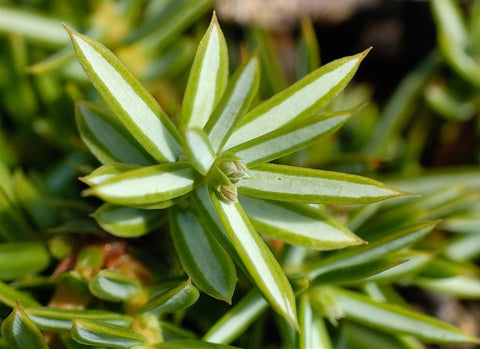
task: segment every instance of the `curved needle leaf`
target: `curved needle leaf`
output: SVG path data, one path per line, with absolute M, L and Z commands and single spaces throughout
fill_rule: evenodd
M 306 119 L 294 124 L 290 124 L 277 130 L 242 144 L 229 150 L 244 161 L 248 165 L 252 166 L 261 163 L 270 161 L 291 153 L 310 145 L 317 141 L 322 137 L 334 132 L 340 128 L 348 119 L 353 114 L 359 109 L 357 109 L 336 113 L 329 115 L 319 115 L 315 117 Z
M 298 349 L 310 349 L 315 348 L 332 349 L 332 345 L 329 338 L 329 335 L 325 327 L 323 320 L 312 308 L 308 294 L 304 294 L 301 298 L 299 304 L 299 319 L 300 331 L 298 335 Z
M 228 344 L 232 342 L 246 330 L 268 306 L 268 304 L 258 291 L 251 291 L 212 326 L 204 336 L 203 340 L 210 342 L 217 343 Z
M 192 279 L 196 286 L 206 293 L 215 298 L 223 300 L 230 303 L 235 288 L 236 278 L 236 274 L 235 267 L 231 259 L 220 244 L 213 238 L 200 221 L 197 215 L 191 211 L 170 210 L 169 220 L 172 231 L 171 235 L 178 255 L 184 269 Z
M 70 331 L 72 338 L 79 343 L 92 346 L 93 345 L 108 346 L 108 348 L 118 348 L 125 349 L 143 345 L 147 342 L 146 338 L 127 327 L 103 323 L 98 321 L 81 319 L 74 319 L 72 328 Z
M 402 249 L 414 243 L 424 237 L 431 232 L 438 222 L 434 221 L 417 224 L 388 235 L 381 239 L 355 249 L 346 250 L 335 253 L 317 262 L 305 266 L 310 278 L 314 278 L 319 275 L 330 271 L 353 266 L 369 262 L 387 255 L 391 253 Z
M 27 348 L 32 349 L 47 349 L 49 348 L 45 341 L 43 336 L 39 329 L 21 308 L 18 300 L 11 314 L 7 318 L 3 320 L 1 327 L 1 333 L 11 349 L 23 349 Z
M 154 159 L 145 151 L 127 131 L 121 123 L 108 111 L 86 102 L 80 101 L 76 103 L 76 121 L 79 132 L 83 141 L 99 161 L 104 164 L 108 164 L 120 162 L 122 163 L 144 165 L 151 165 L 156 163 Z
M 25 311 L 36 325 L 42 330 L 67 331 L 72 327 L 72 319 L 79 319 L 94 320 L 100 322 L 118 325 L 123 327 L 127 327 L 132 323 L 133 319 L 129 316 L 112 312 L 100 310 L 96 310 L 68 309 L 64 309 L 48 307 L 33 307 L 31 308 L 26 308 Z
M 337 288 L 333 288 L 335 297 L 346 318 L 393 334 L 406 334 L 414 336 L 422 340 L 433 343 L 480 343 L 480 339 L 469 336 L 463 333 L 453 326 L 426 315 L 411 311 L 402 306 L 374 301 L 367 297 L 357 293 Z
M 240 120 L 233 133 L 226 143 L 224 150 L 229 149 L 237 145 L 256 138 L 275 130 L 288 123 L 314 113 L 327 103 L 344 88 L 353 76 L 359 65 L 370 49 L 368 49 L 356 55 L 342 58 L 341 58 L 319 68 L 285 90 L 277 94 L 248 113 L 245 117 Z
M 326 284 L 345 285 L 366 282 L 368 278 L 402 264 L 408 260 L 393 259 L 391 258 L 381 258 L 375 260 L 342 268 L 338 268 L 328 272 L 319 275 L 310 282 L 310 288 L 312 288 Z
M 131 170 L 141 168 L 137 165 L 126 164 L 121 163 L 117 164 L 104 165 L 96 169 L 88 175 L 78 178 L 83 182 L 90 186 L 98 185 L 118 175 L 126 172 Z
M 196 128 L 192 128 L 185 131 L 185 148 L 186 154 L 192 166 L 201 174 L 206 176 L 215 160 L 215 154 L 209 140 L 207 136 L 201 129 Z
M 99 197 L 108 202 L 121 205 L 140 205 L 153 204 L 175 198 L 190 192 L 193 188 L 194 184 L 194 176 L 192 168 L 186 163 L 179 162 L 140 168 L 125 172 L 85 191 L 85 195 L 94 195 Z
M 220 218 L 230 238 L 249 274 L 259 289 L 275 310 L 279 313 L 294 327 L 298 329 L 294 293 L 281 267 L 265 243 L 258 234 L 239 203 L 227 202 L 220 200 L 213 191 L 211 197 Z
M 211 199 L 207 185 L 202 185 L 194 190 L 190 196 L 195 208 L 198 213 L 198 217 L 203 224 L 208 228 L 209 232 L 213 234 L 217 240 L 234 260 L 239 267 L 243 268 L 243 265 L 226 231 L 222 224 Z
M 251 178 L 241 180 L 237 185 L 239 193 L 255 197 L 283 201 L 290 201 L 310 203 L 333 204 L 351 204 L 370 203 L 401 195 L 402 193 L 375 180 L 355 175 L 280 165 L 270 164 L 263 164 L 248 171 Z
M 158 315 L 166 313 L 173 312 L 189 307 L 197 301 L 199 297 L 199 292 L 191 283 L 190 278 L 186 281 L 181 283 L 172 289 L 152 299 L 144 306 L 138 312 L 143 315 Z
M 130 238 L 138 237 L 146 234 L 161 225 L 164 221 L 164 215 L 156 210 L 149 210 L 138 208 L 119 206 L 106 203 L 99 207 L 92 216 L 103 229 L 117 237 Z
M 257 92 L 260 78 L 259 67 L 257 56 L 253 56 L 239 67 L 229 82 L 225 92 L 209 120 L 205 126 L 205 132 L 207 133 L 215 153 L 219 151 L 224 142 L 232 132 L 232 128 L 238 118 L 243 116 Z
M 245 196 L 241 196 L 239 200 L 257 231 L 292 244 L 298 245 L 321 250 L 326 250 L 342 248 L 348 246 L 362 244 L 363 240 L 358 237 L 346 228 L 342 226 L 334 220 L 329 218 L 316 209 L 307 205 L 303 205 L 290 203 L 283 203 L 252 198 Z
M 184 101 L 181 112 L 180 126 L 185 129 L 190 128 L 203 128 L 207 122 L 212 112 L 222 95 L 226 85 L 228 76 L 228 56 L 226 42 L 216 17 L 215 12 L 209 27 L 199 45 L 191 70 L 184 97 Z
M 119 119 L 138 142 L 159 162 L 174 162 L 183 151 L 179 144 L 179 137 L 173 124 L 155 100 L 126 68 L 112 52 L 99 43 L 65 26 L 70 36 L 80 62 L 95 87 L 108 103 Z
M 103 300 L 115 302 L 127 301 L 137 294 L 140 290 L 141 286 L 138 280 L 132 278 L 109 269 L 103 269 L 92 278 L 89 283 L 89 291 L 95 296 Z

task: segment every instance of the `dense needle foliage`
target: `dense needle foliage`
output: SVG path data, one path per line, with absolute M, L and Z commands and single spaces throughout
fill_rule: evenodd
M 107 2 L 88 7 L 85 3 L 53 1 L 51 18 L 8 3 L 0 6 L 2 42 L 10 45 L 2 54 L 0 97 L 5 129 L 0 129 L 0 348 L 399 348 L 424 348 L 437 344 L 479 345 L 480 339 L 453 324 L 409 305 L 416 298 L 444 297 L 461 309 L 461 301 L 480 299 L 479 259 L 480 253 L 480 151 L 467 167 L 436 171 L 424 170 L 421 156 L 432 149 L 432 136 L 440 144 L 460 133 L 466 123 L 480 130 L 478 114 L 480 1 L 465 1 L 463 8 L 452 0 L 430 0 L 431 12 L 438 30 L 438 49 L 406 76 L 380 112 L 364 86 L 349 84 L 363 60 L 368 59 L 370 49 L 322 64 L 313 24 L 307 19 L 301 23 L 298 43 L 296 79 L 290 84 L 273 47 L 274 37 L 260 28 L 246 28 L 246 43 L 223 33 L 210 0 Z M 441 120 L 441 133 L 429 128 Z M 70 27 L 87 28 L 80 33 Z

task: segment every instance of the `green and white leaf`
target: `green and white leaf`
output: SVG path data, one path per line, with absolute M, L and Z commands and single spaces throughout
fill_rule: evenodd
M 264 296 L 274 309 L 284 317 L 293 327 L 298 328 L 297 322 L 295 300 L 293 291 L 281 267 L 265 243 L 258 234 L 239 203 L 228 202 L 220 200 L 213 191 L 211 197 L 221 221 L 250 276 Z
M 237 156 L 250 166 L 273 160 L 294 152 L 314 143 L 323 137 L 338 130 L 358 108 L 352 110 L 326 115 L 318 115 L 314 117 L 303 120 L 293 124 L 289 124 L 274 131 L 230 149 L 229 151 Z
M 469 275 L 457 275 L 455 276 L 439 278 L 415 277 L 412 282 L 415 285 L 422 288 L 452 295 L 461 299 L 470 299 L 475 300 L 480 298 L 480 280 L 478 277 Z
M 236 121 L 245 114 L 252 100 L 257 93 L 260 77 L 257 55 L 254 55 L 237 69 L 234 75 L 230 80 L 222 97 L 209 120 L 205 126 L 205 132 L 207 133 L 213 148 L 216 153 L 220 150 L 224 142 L 232 132 L 232 128 Z
M 198 128 L 190 128 L 185 131 L 185 151 L 191 165 L 201 174 L 205 176 L 209 171 L 215 161 L 215 153 L 206 134 L 202 130 Z
M 42 330 L 67 331 L 72 327 L 72 319 L 80 319 L 91 320 L 127 327 L 131 324 L 133 320 L 130 316 L 108 311 L 101 310 L 81 309 L 65 309 L 42 306 L 43 307 L 34 307 L 26 308 L 25 311 L 35 324 Z
M 139 281 L 130 277 L 108 269 L 103 269 L 94 276 L 90 281 L 88 287 L 91 293 L 96 297 L 103 300 L 114 302 L 120 302 L 127 301 L 140 292 L 141 288 Z
M 243 264 L 218 215 L 211 198 L 209 192 L 207 185 L 202 185 L 195 189 L 190 196 L 195 209 L 198 213 L 198 217 L 202 223 L 223 247 L 229 255 L 235 262 L 235 264 L 245 271 Z
M 83 182 L 90 186 L 98 185 L 118 175 L 134 169 L 138 169 L 141 167 L 138 165 L 136 165 L 119 163 L 117 164 L 104 165 L 99 167 L 86 176 L 78 178 Z
M 319 68 L 288 88 L 274 96 L 251 111 L 236 124 L 235 130 L 226 143 L 224 151 L 235 146 L 256 138 L 275 130 L 288 123 L 313 114 L 319 110 L 343 89 L 353 76 L 359 65 L 369 50 L 365 50 L 357 55 L 341 58 Z
M 184 97 L 181 113 L 180 125 L 182 129 L 195 128 L 203 128 L 207 122 L 215 107 L 222 95 L 227 83 L 228 73 L 228 55 L 226 43 L 222 31 L 214 14 L 210 25 L 199 45 L 190 73 Z
M 336 300 L 343 313 L 346 318 L 377 329 L 390 333 L 398 335 L 411 335 L 427 342 L 434 343 L 480 343 L 479 339 L 466 335 L 452 325 L 442 322 L 432 317 L 406 309 L 405 307 L 393 304 L 374 301 L 363 295 L 335 287 L 334 292 Z
M 11 280 L 40 272 L 48 267 L 51 260 L 49 252 L 45 244 L 40 242 L 12 242 L 8 243 L 0 243 L 0 280 Z
M 323 273 L 314 278 L 310 283 L 310 288 L 321 286 L 326 284 L 347 285 L 362 283 L 367 282 L 369 277 L 374 276 L 378 274 L 400 265 L 406 262 L 406 260 L 389 258 L 382 258 L 341 268 L 337 268 L 328 272 Z
M 338 269 L 365 263 L 388 255 L 393 252 L 398 251 L 414 243 L 424 237 L 431 232 L 438 222 L 426 222 L 417 224 L 388 235 L 376 241 L 372 242 L 367 245 L 351 249 L 338 252 L 320 260 L 320 261 L 305 265 L 305 270 L 311 279 L 321 274 Z
M 175 287 L 153 298 L 139 310 L 139 314 L 146 315 L 161 315 L 161 314 L 173 312 L 187 308 L 194 304 L 199 299 L 199 291 L 191 284 L 191 280 L 189 279 L 186 281 L 181 283 Z
M 139 208 L 119 206 L 106 203 L 99 207 L 92 215 L 98 224 L 106 231 L 117 237 L 128 238 L 138 237 L 146 234 L 158 227 L 165 221 L 165 215 L 157 210 L 148 210 Z
M 108 103 L 119 119 L 143 148 L 159 162 L 171 162 L 176 160 L 183 152 L 179 143 L 179 137 L 174 125 L 155 100 L 127 69 L 112 52 L 99 43 L 66 27 L 70 36 L 79 60 L 94 86 Z
M 230 257 L 216 239 L 209 233 L 204 225 L 200 221 L 198 216 L 195 212 L 188 210 L 170 210 L 169 221 L 172 232 L 171 236 L 173 240 L 177 254 L 182 264 L 183 268 L 199 289 L 213 297 L 223 300 L 230 303 L 235 287 L 237 277 L 235 267 Z
M 122 124 L 118 121 L 114 115 L 105 110 L 87 102 L 80 101 L 76 103 L 76 124 L 82 139 L 89 149 L 102 164 L 112 164 L 120 162 L 130 164 L 147 165 L 151 165 L 155 164 L 155 160 L 147 153 L 128 132 Z
M 75 319 L 72 321 L 73 325 L 70 331 L 72 338 L 79 343 L 91 346 L 93 345 L 106 346 L 109 348 L 117 348 L 124 349 L 145 345 L 147 341 L 145 337 L 133 331 L 128 327 L 103 323 L 95 320 Z
M 250 220 L 258 232 L 284 241 L 293 244 L 321 250 L 326 250 L 342 248 L 348 246 L 362 244 L 363 240 L 334 220 L 328 217 L 315 208 L 307 205 L 288 203 L 284 203 L 258 199 L 246 196 L 241 196 L 239 200 L 244 208 Z
M 297 349 L 311 349 L 316 348 L 329 349 L 333 349 L 330 338 L 322 318 L 315 312 L 310 303 L 309 294 L 304 294 L 301 298 L 299 304 L 299 320 L 300 330 L 298 334 L 297 345 Z
M 375 180 L 355 175 L 272 164 L 264 164 L 248 170 L 251 178 L 241 180 L 237 185 L 239 193 L 259 198 L 283 201 L 289 201 L 309 203 L 334 204 L 351 204 L 370 203 L 401 195 L 402 193 Z
M 251 291 L 244 297 L 232 308 L 221 317 L 207 332 L 202 339 L 208 342 L 227 344 L 231 343 L 241 335 L 268 307 L 268 304 L 258 291 Z
M 120 205 L 143 205 L 154 204 L 176 198 L 189 192 L 194 188 L 194 174 L 193 170 L 187 162 L 176 162 L 134 169 L 118 175 L 103 182 L 85 191 L 85 195 L 94 195 L 108 202 Z
M 20 302 L 18 300 L 12 312 L 8 317 L 4 319 L 1 325 L 1 332 L 3 339 L 8 343 L 8 348 L 15 349 L 49 349 L 42 334 L 38 328 L 23 310 L 20 306 Z
M 397 253 L 390 253 L 389 255 L 391 258 L 404 260 L 405 262 L 367 278 L 366 281 L 371 281 L 380 284 L 385 284 L 397 280 L 410 278 L 425 269 L 434 256 L 430 253 L 421 251 L 414 251 L 409 250 L 405 251 L 401 251 Z

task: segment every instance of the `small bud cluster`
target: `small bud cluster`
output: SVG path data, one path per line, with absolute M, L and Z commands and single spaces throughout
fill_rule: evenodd
M 235 184 L 241 180 L 246 178 L 250 178 L 247 172 L 247 167 L 244 163 L 239 160 L 227 160 L 220 163 L 217 168 L 218 169 L 218 173 L 216 177 L 216 180 L 218 184 L 214 186 L 217 190 L 222 198 L 226 201 L 230 202 L 234 202 L 238 201 L 237 192 L 237 188 Z

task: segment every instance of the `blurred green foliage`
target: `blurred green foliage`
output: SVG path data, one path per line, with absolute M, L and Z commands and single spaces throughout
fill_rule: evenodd
M 86 78 L 61 23 L 68 25 L 109 47 L 139 79 L 172 119 L 177 122 L 189 72 L 199 42 L 209 23 L 214 0 L 37 1 L 0 1 L 0 291 L 1 347 L 101 348 L 143 346 L 181 348 L 226 348 L 228 344 L 249 348 L 373 348 L 426 348 L 430 342 L 477 342 L 479 332 L 466 334 L 438 320 L 442 305 L 425 301 L 442 295 L 460 313 L 468 304 L 477 307 L 480 296 L 480 138 L 479 97 L 480 75 L 480 0 L 428 0 L 438 37 L 435 50 L 405 76 L 387 102 L 372 100 L 373 86 L 363 83 L 352 83 L 324 112 L 344 110 L 369 102 L 339 131 L 298 152 L 276 160 L 282 164 L 346 172 L 373 177 L 413 195 L 367 206 L 319 205 L 315 207 L 369 243 L 365 245 L 327 253 L 266 239 L 297 293 L 300 333 L 271 310 L 241 269 L 231 306 L 202 294 L 188 281 L 165 225 L 166 216 L 153 216 L 144 231 L 153 233 L 136 238 L 124 239 L 110 235 L 89 216 L 101 205 L 97 199 L 80 197 L 85 186 L 77 180 L 99 165 L 80 139 L 75 123 L 74 100 L 89 100 L 105 108 L 105 103 Z M 260 91 L 253 104 L 262 102 L 321 65 L 319 47 L 313 24 L 306 19 L 291 36 L 295 44 L 292 49 L 297 62 L 294 72 L 286 70 L 278 53 L 278 37 L 262 28 L 226 28 L 232 72 L 252 51 L 257 51 L 261 67 Z M 420 297 L 430 318 L 411 310 Z M 469 328 L 462 321 L 455 323 L 463 331 Z M 134 316 L 147 303 L 143 317 Z M 454 316 L 442 320 L 455 321 Z

